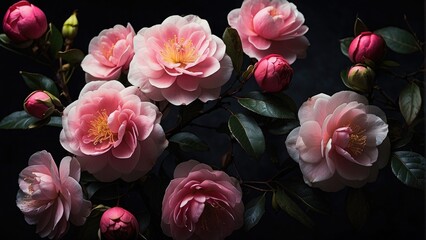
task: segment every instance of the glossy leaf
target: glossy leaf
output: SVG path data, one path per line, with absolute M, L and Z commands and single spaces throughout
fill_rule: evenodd
M 61 127 L 62 127 L 62 117 L 58 116 L 53 116 L 49 119 L 51 120 L 47 123 L 48 126 Z
M 240 105 L 251 111 L 256 113 L 267 117 L 289 119 L 296 119 L 296 115 L 287 104 L 287 102 L 282 100 L 283 97 L 279 97 L 275 94 L 262 93 L 257 91 L 252 91 L 241 97 L 238 97 L 238 101 Z
M 313 228 L 315 224 L 309 216 L 291 199 L 283 189 L 279 188 L 274 193 L 274 198 L 276 202 L 277 205 L 289 215 L 304 225 L 310 228 Z
M 285 182 L 285 186 L 288 191 L 288 193 L 297 198 L 304 204 L 309 208 L 321 214 L 329 214 L 330 212 L 330 208 L 314 189 L 308 186 L 308 185 L 301 181 L 299 182 L 295 181 L 291 181 L 289 182 Z
M 343 54 L 348 57 L 348 52 L 349 46 L 352 41 L 355 38 L 353 37 L 345 37 L 347 38 L 340 39 L 340 49 Z
M 235 138 L 246 152 L 252 157 L 257 158 L 264 152 L 265 148 L 265 143 L 264 136 L 262 131 L 257 124 L 252 118 L 241 113 L 237 113 L 239 114 L 231 115 L 228 121 L 228 127 L 230 131 Z
M 27 112 L 23 111 L 18 111 L 10 114 L 3 118 L 0 122 L 0 129 L 27 129 L 34 128 L 34 124 L 36 124 L 40 119 L 30 116 Z
M 249 65 L 245 71 L 243 72 L 242 77 L 243 80 L 247 80 L 252 76 L 254 69 L 254 65 L 250 64 L 252 65 Z
M 354 36 L 358 36 L 361 32 L 368 31 L 368 28 L 360 18 L 356 18 L 356 20 L 354 24 Z
M 362 189 L 350 189 L 347 196 L 346 203 L 346 210 L 348 218 L 352 226 L 357 230 L 361 229 L 361 228 L 366 222 L 370 213 L 370 204 L 365 194 Z
M 403 116 L 407 124 L 410 125 L 417 116 L 421 108 L 422 103 L 422 99 L 419 87 L 414 83 L 410 81 L 401 91 L 399 97 L 399 105 L 401 113 Z
M 62 49 L 63 43 L 62 33 L 58 30 L 54 24 L 50 23 L 49 26 L 49 31 L 47 35 L 46 34 L 47 42 L 49 45 L 49 53 L 52 58 L 52 59 L 56 59 L 57 57 L 58 52 Z
M 28 87 L 33 90 L 44 90 L 52 94 L 57 97 L 59 97 L 59 92 L 57 87 L 54 81 L 44 75 L 37 73 L 33 73 L 21 71 L 20 73 Z
M 265 212 L 265 194 L 262 194 L 262 195 L 250 200 L 245 207 L 244 218 L 244 229 L 247 231 L 254 227 L 260 220 L 264 214 Z
M 81 63 L 81 62 L 85 56 L 85 54 L 79 49 L 70 49 L 66 51 L 59 51 L 57 55 L 67 62 L 73 65 L 77 65 Z
M 226 51 L 227 55 L 231 58 L 233 65 L 234 69 L 239 73 L 241 70 L 242 65 L 243 61 L 243 55 L 244 57 L 241 40 L 238 33 L 234 28 L 228 27 L 224 30 L 223 36 L 223 40 L 226 46 Z
M 383 37 L 388 47 L 395 52 L 402 54 L 407 54 L 416 52 L 421 50 L 420 49 L 415 38 L 411 33 L 406 30 L 397 27 L 389 26 L 376 30 L 375 33 Z
M 392 171 L 397 178 L 403 183 L 408 186 L 419 189 L 424 190 L 425 184 L 425 177 L 426 159 L 421 155 L 415 152 L 407 151 L 398 151 L 393 153 L 391 160 L 391 165 Z
M 178 144 L 179 148 L 183 151 L 187 152 L 198 151 L 205 151 L 209 150 L 209 149 L 208 145 L 204 142 L 196 135 L 190 132 L 180 132 L 170 137 L 169 141 Z

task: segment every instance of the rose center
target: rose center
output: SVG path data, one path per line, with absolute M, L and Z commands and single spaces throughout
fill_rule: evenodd
M 198 57 L 195 47 L 193 45 L 191 40 L 187 40 L 183 38 L 179 38 L 179 40 L 176 35 L 164 43 L 164 47 L 161 53 L 164 61 L 175 64 L 180 64 L 179 67 L 185 67 L 189 63 L 193 63 Z
M 98 145 L 96 144 L 101 143 L 104 141 L 109 141 L 109 143 L 113 143 L 116 139 L 116 135 L 112 133 L 108 125 L 108 116 L 105 109 L 102 110 L 97 112 L 97 117 L 90 121 L 90 126 L 91 126 L 88 132 L 89 133 L 89 137 L 92 137 L 92 141 L 94 145 Z
M 362 129 L 358 127 L 341 127 L 334 132 L 333 137 L 333 143 L 341 148 L 346 150 L 351 156 L 356 156 L 362 153 L 365 147 L 367 138 L 364 134 L 366 129 Z
M 114 43 L 112 46 L 103 46 L 102 51 L 103 54 L 106 60 L 107 59 L 109 61 L 113 53 L 113 52 L 115 45 Z

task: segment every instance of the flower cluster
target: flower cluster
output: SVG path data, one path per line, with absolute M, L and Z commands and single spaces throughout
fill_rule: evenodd
M 36 226 L 36 232 L 41 238 L 62 239 L 71 230 L 80 231 L 78 236 L 89 239 L 153 239 L 159 235 L 176 239 L 225 239 L 240 229 L 251 230 L 265 214 L 266 194 L 271 194 L 271 206 L 286 213 L 307 227 L 313 227 L 314 223 L 301 205 L 317 210 L 312 189 L 328 193 L 349 189 L 360 189 L 377 180 L 381 170 L 390 165 L 396 178 L 409 187 L 421 189 L 424 185 L 425 158 L 417 152 L 403 149 L 417 140 L 400 134 L 406 130 L 412 131 L 421 120 L 422 97 L 417 76 L 421 70 L 403 77 L 408 86 L 400 92 L 398 105 L 388 99 L 389 106 L 378 101 L 377 93 L 387 96 L 376 80 L 378 75 L 392 70 L 396 63 L 386 59 L 389 52 L 404 54 L 423 51 L 423 43 L 413 34 L 401 28 L 389 27 L 372 31 L 358 18 L 355 22 L 355 36 L 341 39 L 341 50 L 353 65 L 341 72 L 340 77 L 347 88 L 332 94 L 319 93 L 308 97 L 299 107 L 285 92 L 291 90 L 292 79 L 297 73 L 292 66 L 298 59 L 306 58 L 311 43 L 305 35 L 309 30 L 304 17 L 295 4 L 286 0 L 243 0 L 241 6 L 227 13 L 228 26 L 221 37 L 212 31 L 208 21 L 195 14 L 169 16 L 156 25 L 136 29 L 129 23 L 101 30 L 88 44 L 87 53 L 73 46 L 80 26 L 76 10 L 67 18 L 59 31 L 40 8 L 26 0 L 21 0 L 10 6 L 3 19 L 3 33 L 0 38 L 1 46 L 15 53 L 19 53 L 54 69 L 54 78 L 38 73 L 20 72 L 32 92 L 23 100 L 23 110 L 12 113 L 0 121 L 1 129 L 30 129 L 51 126 L 60 128 L 59 143 L 68 154 L 58 161 L 46 149 L 29 156 L 28 166 L 19 173 L 16 204 L 28 224 Z M 238 174 L 238 155 L 233 152 L 239 148 L 246 158 L 259 159 L 266 154 L 267 133 L 283 137 L 281 146 L 289 157 L 282 160 L 276 175 L 265 181 L 251 181 Z M 230 148 L 217 161 L 187 155 L 187 152 L 215 151 L 190 126 L 204 127 L 228 135 Z M 225 128 L 205 126 L 198 121 L 203 116 L 211 116 L 221 110 L 226 110 Z M 73 80 L 85 83 L 75 99 L 71 97 L 69 85 Z M 405 122 L 394 122 L 384 108 L 392 107 Z M 296 190 L 289 177 L 300 173 Z M 73 78 L 78 70 L 83 73 L 84 79 Z M 255 83 L 256 90 L 246 88 L 250 81 Z M 261 192 L 254 197 L 246 193 L 251 191 Z M 399 135 L 391 131 L 399 126 Z M 148 210 L 140 210 L 141 206 L 148 206 Z M 156 220 L 155 210 L 161 210 Z

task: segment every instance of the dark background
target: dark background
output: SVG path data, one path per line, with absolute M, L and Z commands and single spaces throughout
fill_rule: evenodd
M 339 39 L 353 35 L 353 26 L 357 15 L 372 30 L 388 26 L 395 26 L 407 29 L 406 20 L 420 39 L 424 41 L 424 1 L 352 1 L 299 1 L 293 1 L 305 18 L 305 24 L 310 28 L 306 35 L 311 44 L 306 59 L 299 59 L 292 65 L 295 73 L 290 88 L 285 92 L 296 101 L 298 106 L 309 97 L 322 92 L 330 95 L 338 91 L 346 89 L 339 77 L 340 71 L 352 64 L 340 51 Z M 346 216 L 343 202 L 348 190 L 324 195 L 333 206 L 333 210 L 329 216 L 312 215 L 318 226 L 314 231 L 307 230 L 299 223 L 282 212 L 275 212 L 267 206 L 268 212 L 250 232 L 236 231 L 229 239 L 424 239 L 425 228 L 424 192 L 404 186 L 393 175 L 389 167 L 381 171 L 377 181 L 367 186 L 369 192 L 380 196 L 365 225 L 358 232 L 352 228 Z M 208 21 L 214 34 L 220 36 L 228 25 L 226 18 L 228 12 L 241 6 L 242 1 L 231 0 L 165 1 L 31 1 L 45 12 L 49 21 L 59 28 L 72 12 L 77 9 L 80 25 L 75 47 L 82 49 L 86 54 L 89 41 L 102 30 L 118 24 L 126 25 L 129 21 L 136 32 L 143 27 L 148 27 L 160 23 L 167 17 L 174 14 L 196 14 Z M 0 158 L 2 162 L 0 169 L 2 192 L 0 213 L 3 219 L 0 232 L 3 237 L 12 235 L 11 239 L 38 239 L 34 226 L 28 225 L 15 203 L 18 186 L 17 181 L 19 172 L 27 166 L 28 159 L 34 152 L 45 149 L 50 152 L 57 161 L 67 154 L 58 142 L 60 128 L 46 127 L 41 129 L 27 130 L 0 130 Z M 21 110 L 23 101 L 30 92 L 19 75 L 19 70 L 49 74 L 49 70 L 0 48 L 1 65 L 0 110 L 0 119 L 13 112 Z M 390 54 L 389 59 L 400 61 L 408 72 L 416 70 L 424 58 L 419 54 L 409 57 Z M 243 173 L 248 170 L 251 163 L 241 163 L 242 173 L 255 179 L 262 179 L 269 167 L 261 163 L 255 172 Z M 83 72 L 78 70 L 71 85 L 71 93 L 74 100 L 84 83 Z M 380 79 L 381 83 L 390 89 L 390 95 L 395 98 L 401 84 L 393 79 Z M 3 16 L 7 9 L 14 1 L 0 1 L 0 15 Z M 285 155 L 284 139 L 278 139 L 278 144 Z M 220 141 L 213 141 L 215 145 L 225 145 Z

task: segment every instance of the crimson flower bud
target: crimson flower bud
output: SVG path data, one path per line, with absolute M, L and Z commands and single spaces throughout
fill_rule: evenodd
M 271 54 L 266 56 L 261 59 L 255 64 L 254 71 L 254 76 L 257 83 L 264 91 L 269 92 L 278 92 L 283 90 L 287 88 L 291 81 L 293 74 L 293 70 L 289 63 L 282 56 L 278 54 Z
M 370 60 L 376 63 L 380 62 L 383 59 L 386 52 L 386 43 L 381 36 L 369 31 L 364 31 L 357 36 L 353 39 L 349 46 L 348 53 L 349 59 L 354 63 L 365 63 L 366 59 Z
M 102 239 L 109 240 L 114 240 L 118 239 L 123 240 L 132 240 L 137 239 L 139 232 L 139 225 L 136 219 L 133 214 L 123 208 L 117 206 L 107 209 L 103 214 L 100 221 L 100 232 Z
M 45 91 L 39 90 L 35 90 L 37 91 L 34 91 L 28 95 L 24 102 L 24 109 L 28 114 L 32 116 L 40 119 L 44 119 L 50 116 L 54 111 L 56 107 L 55 106 L 57 99 L 47 92 Z
M 366 65 L 362 64 L 357 64 L 353 66 L 352 66 L 348 72 L 348 75 L 346 85 L 352 89 L 355 90 L 368 93 L 369 92 L 370 92 L 372 88 L 374 83 L 375 73 L 373 69 Z
M 48 26 L 46 17 L 43 11 L 36 6 L 25 0 L 21 0 L 9 7 L 3 19 L 3 29 L 8 38 L 17 43 L 40 38 L 47 30 Z

